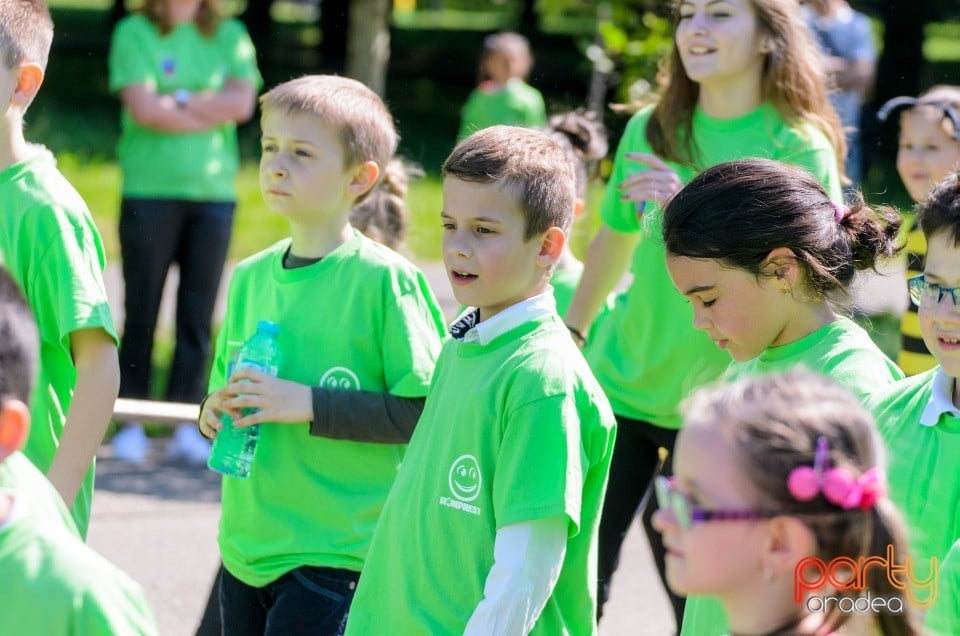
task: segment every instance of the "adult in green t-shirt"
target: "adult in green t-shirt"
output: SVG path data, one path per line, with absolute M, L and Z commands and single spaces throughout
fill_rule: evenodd
M 119 229 L 125 288 L 125 319 L 120 351 L 122 397 L 145 399 L 150 398 L 154 333 L 164 284 L 171 264 L 179 267 L 176 320 L 176 341 L 165 398 L 177 402 L 199 402 L 205 391 L 204 371 L 210 348 L 211 318 L 230 238 L 236 195 L 234 183 L 239 161 L 236 126 L 252 116 L 261 79 L 256 66 L 255 51 L 244 26 L 238 20 L 219 17 L 215 0 L 146 0 L 142 11 L 121 20 L 113 33 L 109 58 L 109 87 L 122 101 L 121 132 L 117 153 L 124 180 Z M 205 462 L 208 446 L 192 424 L 178 427 L 171 447 L 178 458 L 194 463 Z M 124 428 L 113 441 L 116 457 L 136 462 L 143 461 L 148 445 L 141 426 Z
M 586 344 L 585 355 L 609 398 L 620 425 L 601 526 L 599 575 L 601 601 L 606 599 L 623 538 L 659 467 L 661 448 L 671 449 L 680 423 L 676 406 L 692 389 L 721 375 L 730 357 L 693 328 L 690 307 L 671 285 L 665 266 L 660 227 L 660 206 L 701 170 L 721 162 L 748 157 L 772 158 L 802 167 L 822 183 L 832 197 L 840 200 L 844 141 L 838 118 L 830 105 L 816 49 L 792 0 L 745 0 L 720 9 L 711 3 L 687 2 L 676 5 L 674 43 L 665 68 L 666 84 L 656 103 L 638 111 L 629 122 L 618 147 L 601 211 L 602 225 L 587 254 L 583 276 L 566 315 L 567 324 L 585 335 L 607 296 L 630 268 L 634 280 Z M 663 572 L 663 547 L 649 523 L 656 504 L 651 496 L 642 518 L 659 570 Z M 677 621 L 682 615 L 682 598 L 672 597 Z M 672 471 L 669 454 L 661 471 Z

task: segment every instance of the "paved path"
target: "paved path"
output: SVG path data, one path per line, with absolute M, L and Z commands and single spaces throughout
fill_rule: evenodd
M 137 580 L 144 588 L 153 607 L 163 636 L 192 636 L 202 614 L 219 557 L 215 539 L 220 505 L 219 477 L 209 470 L 166 463 L 163 451 L 166 440 L 157 440 L 145 466 L 135 467 L 112 460 L 112 449 L 106 444 L 99 455 L 96 490 L 88 543 Z M 635 525 L 627 539 L 623 560 L 601 628 L 601 636 L 667 636 L 673 632 L 673 621 L 666 598 L 656 579 L 645 539 Z M 420 263 L 447 317 L 458 309 L 441 263 Z M 118 266 L 111 264 L 104 275 L 116 322 L 122 324 L 122 276 Z M 176 272 L 170 276 L 161 310 L 160 329 L 172 329 Z M 215 322 L 222 320 L 227 279 L 232 268 L 227 267 L 215 313 Z
M 209 470 L 170 464 L 163 459 L 163 444 L 156 442 L 148 462 L 140 468 L 112 460 L 110 446 L 103 446 L 98 463 L 97 483 L 88 543 L 140 583 L 152 604 L 161 634 L 165 636 L 188 636 L 193 634 L 200 620 L 219 558 L 215 539 L 220 506 L 219 476 Z M 601 627 L 601 636 L 668 636 L 674 629 L 666 598 L 657 582 L 644 537 L 635 524 L 627 538 L 622 568 L 618 573 Z

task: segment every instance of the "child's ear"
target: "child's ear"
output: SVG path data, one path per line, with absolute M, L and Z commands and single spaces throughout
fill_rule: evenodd
M 784 515 L 772 519 L 766 522 L 767 533 L 761 545 L 761 558 L 766 576 L 771 571 L 779 574 L 788 573 L 792 576 L 797 565 L 803 558 L 817 555 L 817 545 L 816 538 L 812 530 L 798 518 Z
M 352 179 L 347 187 L 348 194 L 355 198 L 364 194 L 370 190 L 376 182 L 380 174 L 380 167 L 375 161 L 365 161 L 358 166 L 355 170 Z
M 39 65 L 32 63 L 26 63 L 21 65 L 16 69 L 19 73 L 17 86 L 11 98 L 11 104 L 25 108 L 29 105 L 38 92 L 44 78 L 44 71 Z
M 544 234 L 541 240 L 541 244 L 537 259 L 539 264 L 544 267 L 550 267 L 559 260 L 566 242 L 566 234 L 559 227 L 550 227 Z
M 29 433 L 30 423 L 29 408 L 21 401 L 13 399 L 7 399 L 0 407 L 0 462 L 23 446 Z
M 794 288 L 800 280 L 800 269 L 797 257 L 790 248 L 780 247 L 771 250 L 761 265 L 761 273 L 773 279 L 785 292 Z

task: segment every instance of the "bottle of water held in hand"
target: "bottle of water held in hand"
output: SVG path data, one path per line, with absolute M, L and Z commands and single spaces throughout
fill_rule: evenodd
M 225 412 L 221 417 L 222 428 L 215 437 L 208 462 L 209 468 L 225 475 L 240 478 L 247 478 L 250 472 L 259 436 L 259 425 L 240 428 L 233 427 L 233 419 Z M 256 333 L 242 345 L 233 368 L 228 370 L 227 377 L 243 369 L 253 369 L 275 377 L 278 373 L 280 354 L 277 338 L 279 327 L 276 323 L 265 321 L 258 321 Z M 256 410 L 246 409 L 245 415 Z

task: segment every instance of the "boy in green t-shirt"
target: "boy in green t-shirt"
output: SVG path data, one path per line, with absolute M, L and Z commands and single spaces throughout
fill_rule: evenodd
M 356 80 L 330 76 L 307 76 L 281 84 L 262 96 L 260 187 L 267 205 L 290 221 L 290 237 L 239 263 L 229 284 L 226 316 L 219 334 L 207 398 L 199 420 L 202 434 L 213 438 L 225 411 L 235 418 L 236 427 L 261 423 L 257 453 L 248 479 L 224 477 L 219 541 L 224 568 L 219 591 L 224 634 L 254 633 L 311 634 L 339 634 L 381 510 L 422 407 L 443 338 L 443 316 L 422 272 L 396 252 L 365 237 L 349 225 L 350 208 L 376 185 L 396 149 L 397 139 L 391 115 L 378 95 Z M 281 358 L 277 379 L 248 369 L 228 376 L 228 362 L 262 319 L 278 323 Z
M 444 164 L 443 259 L 458 302 L 471 308 L 452 325 L 453 338 L 444 345 L 425 408 L 380 519 L 347 625 L 347 634 L 406 634 L 595 634 L 597 530 L 616 426 L 608 403 L 556 310 L 549 279 L 565 244 L 575 205 L 574 169 L 562 149 L 543 132 L 499 125 L 478 132 L 459 144 Z
M 43 147 L 27 143 L 23 133 L 24 114 L 42 83 L 53 33 L 51 18 L 42 0 L 25 0 L 0 3 L 0 102 L 7 104 L 0 126 L 0 259 L 19 283 L 37 319 L 41 343 L 38 381 L 31 412 L 34 425 L 23 452 L 51 481 L 71 510 L 82 537 L 87 533 L 93 487 L 93 461 L 111 417 L 119 385 L 117 340 L 102 277 L 105 259 L 99 233 L 83 200 L 58 171 L 52 154 Z
M 54 512 L 49 503 L 58 499 L 52 487 L 41 475 L 17 470 L 5 474 L 8 463 L 16 460 L 30 430 L 29 397 L 37 370 L 38 331 L 30 310 L 16 283 L 4 269 L 0 268 L 0 473 L 4 474 L 0 487 L 0 579 L 3 583 L 3 602 L 0 611 L 0 634 L 69 634 L 74 635 L 155 634 L 157 630 L 148 604 L 140 587 L 81 541 L 62 504 Z
M 903 513 L 908 530 L 914 569 L 921 580 L 936 573 L 930 571 L 944 560 L 951 547 L 960 536 L 960 424 L 960 329 L 960 173 L 953 173 L 940 182 L 918 206 L 917 218 L 928 245 L 924 273 L 908 280 L 908 287 L 912 300 L 918 307 L 919 323 L 924 342 L 939 363 L 938 367 L 888 386 L 867 403 L 875 414 L 889 456 L 887 473 L 891 499 Z

